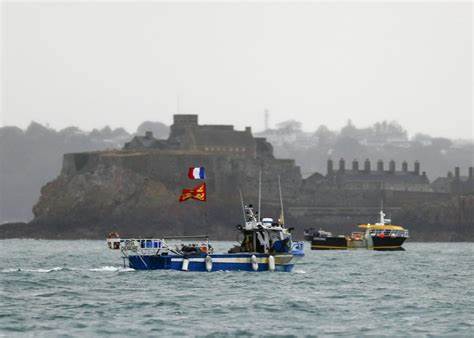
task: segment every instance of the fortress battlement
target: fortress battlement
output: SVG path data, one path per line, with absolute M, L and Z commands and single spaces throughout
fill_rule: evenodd
M 359 161 L 356 159 L 353 160 L 351 169 L 346 169 L 346 164 L 345 159 L 341 158 L 339 161 L 339 166 L 337 170 L 334 167 L 334 163 L 332 159 L 327 159 L 327 176 L 338 175 L 361 175 L 361 177 L 364 175 L 372 175 L 374 174 L 381 175 L 385 174 L 420 175 L 420 165 L 419 161 L 415 161 L 413 167 L 413 171 L 408 170 L 408 161 L 403 161 L 401 166 L 401 170 L 399 171 L 396 170 L 396 162 L 393 160 L 389 161 L 389 165 L 386 171 L 384 165 L 384 160 L 378 160 L 376 163 L 376 169 L 372 170 L 371 160 L 365 159 L 363 167 L 359 167 Z M 424 171 L 421 175 L 427 175 Z
M 401 170 L 397 170 L 395 161 L 389 161 L 388 169 L 385 169 L 384 163 L 381 159 L 376 162 L 376 169 L 372 169 L 371 161 L 367 158 L 361 168 L 357 159 L 353 159 L 351 169 L 346 169 L 346 161 L 341 157 L 337 170 L 334 167 L 333 159 L 327 159 L 327 169 L 326 180 L 329 184 L 341 186 L 348 189 L 363 190 L 381 188 L 391 190 L 414 191 L 422 191 L 427 192 L 432 191 L 430 184 L 425 172 L 420 173 L 420 163 L 415 161 L 413 167 L 413 171 L 409 171 L 407 161 L 403 161 L 401 165 Z

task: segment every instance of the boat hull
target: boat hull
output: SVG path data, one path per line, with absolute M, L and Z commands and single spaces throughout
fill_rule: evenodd
M 347 240 L 345 237 L 314 237 L 311 242 L 311 249 L 314 250 L 343 250 L 348 249 Z
M 339 237 L 313 238 L 311 248 L 313 250 L 336 250 L 359 249 L 359 248 L 376 250 L 381 251 L 403 251 L 404 249 L 402 246 L 406 238 L 404 237 L 384 237 L 374 236 L 369 238 L 369 240 L 358 240 L 356 241 L 352 240 L 348 241 L 345 237 Z
M 169 255 L 158 256 L 152 255 L 147 256 L 133 255 L 128 256 L 129 267 L 138 270 L 163 270 L 207 271 L 206 264 L 206 255 L 200 255 L 187 256 Z M 265 254 L 251 254 L 211 254 L 212 267 L 209 271 L 269 271 L 269 255 Z M 290 272 L 294 266 L 294 260 L 291 254 L 275 255 L 275 271 L 279 271 Z M 256 255 L 257 268 L 254 270 L 252 263 L 252 255 Z M 189 262 L 185 270 L 184 263 L 185 258 Z
M 405 250 L 402 246 L 402 245 L 406 239 L 405 237 L 383 237 L 373 236 L 372 239 L 372 247 L 368 247 L 371 249 L 381 251 L 401 251 Z

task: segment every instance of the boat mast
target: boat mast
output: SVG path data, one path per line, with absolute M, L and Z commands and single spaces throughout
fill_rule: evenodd
M 281 209 L 280 222 L 283 226 L 284 222 L 285 224 L 284 219 L 284 215 L 283 202 L 282 198 L 281 183 L 280 175 L 278 175 L 278 185 L 279 189 L 280 205 Z
M 260 223 L 261 219 L 261 183 L 262 175 L 262 171 L 260 168 L 259 173 L 258 192 L 258 212 L 257 223 Z M 256 252 L 256 231 L 253 231 L 252 233 L 253 245 L 253 251 Z
M 258 220 L 260 223 L 261 219 L 261 184 L 262 174 L 262 170 L 260 169 L 259 173 L 259 177 L 258 194 Z
M 243 215 L 243 223 L 244 221 L 243 225 L 245 228 L 245 224 L 247 220 L 246 219 L 244 203 L 243 196 L 241 189 L 239 187 L 239 192 L 241 204 Z
M 379 223 L 382 225 L 386 224 L 385 223 L 385 215 L 383 211 L 383 199 L 381 199 L 381 203 L 380 214 L 379 212 L 380 218 Z

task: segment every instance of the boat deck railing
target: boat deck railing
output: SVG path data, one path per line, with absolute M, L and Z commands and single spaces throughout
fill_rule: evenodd
M 155 255 L 164 252 L 171 252 L 179 255 L 184 247 L 195 249 L 204 252 L 210 252 L 211 247 L 207 236 L 175 236 L 177 237 L 155 238 L 108 238 L 107 242 L 110 249 L 121 250 L 125 256 L 130 251 L 140 255 Z M 194 244 L 187 245 L 181 245 L 181 249 L 177 243 L 175 248 L 174 245 L 168 243 L 168 241 L 182 241 L 184 240 L 194 242 Z
M 401 230 L 383 229 L 372 229 L 368 231 L 371 236 L 381 237 L 379 236 L 392 237 L 401 237 L 408 238 L 409 234 L 408 230 Z

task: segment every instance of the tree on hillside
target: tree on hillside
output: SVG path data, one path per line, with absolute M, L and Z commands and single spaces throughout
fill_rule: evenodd
M 314 134 L 318 141 L 318 145 L 322 147 L 328 146 L 334 143 L 336 139 L 337 136 L 335 132 L 331 131 L 328 127 L 324 125 L 320 125 Z
M 153 132 L 154 137 L 160 139 L 164 139 L 168 138 L 169 132 L 169 127 L 163 123 L 155 121 L 145 121 L 138 126 L 137 130 L 137 134 L 139 135 L 143 135 L 146 133 L 145 132 L 149 131 Z
M 341 129 L 340 133 L 341 137 L 348 138 L 352 138 L 357 139 L 358 135 L 358 130 L 352 122 L 352 121 L 350 118 L 347 122 L 347 124 Z
M 398 122 L 394 121 L 388 122 L 384 121 L 382 122 L 378 122 L 374 124 L 372 128 L 376 138 L 380 140 L 386 141 L 390 139 L 394 139 L 407 140 L 408 136 L 407 132 Z
M 349 159 L 356 157 L 363 157 L 367 152 L 366 148 L 362 145 L 361 145 L 357 139 L 349 137 L 339 137 L 336 142 L 334 146 L 334 155 L 337 157 L 341 157 Z
M 291 119 L 292 120 L 287 120 L 276 124 L 277 129 L 283 132 L 287 133 L 291 133 L 300 132 L 302 127 L 302 123 L 298 121 Z

